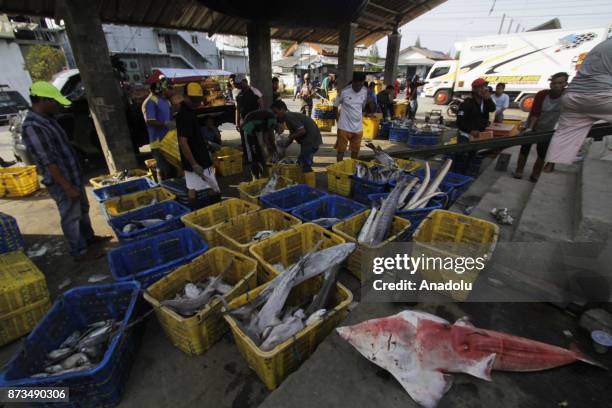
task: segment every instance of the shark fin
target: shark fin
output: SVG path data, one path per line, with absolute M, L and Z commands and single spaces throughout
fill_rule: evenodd
M 405 390 L 411 397 L 416 402 L 420 405 L 426 408 L 435 408 L 440 400 L 444 395 L 452 386 L 453 379 L 452 375 L 443 373 L 439 371 L 429 370 L 412 370 L 408 371 L 401 369 L 391 369 L 390 372 L 400 383 Z
M 469 317 L 470 316 L 464 316 L 456 320 L 455 325 L 467 327 L 475 327 L 472 323 Z
M 491 381 L 491 371 L 495 362 L 496 354 L 492 354 L 487 356 L 462 370 L 464 372 L 473 376 L 487 381 Z

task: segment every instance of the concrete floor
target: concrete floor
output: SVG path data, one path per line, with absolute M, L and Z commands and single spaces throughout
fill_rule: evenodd
M 276 392 L 271 394 L 240 355 L 229 333 L 203 356 L 186 355 L 174 347 L 165 337 L 154 316 L 146 322 L 146 334 L 135 361 L 120 407 L 160 406 L 189 407 L 195 406 L 248 408 L 258 406 L 271 395 L 266 404 L 270 407 L 307 406 L 328 407 L 350 405 L 356 407 L 368 407 L 375 404 L 386 407 L 413 406 L 410 399 L 390 376 L 370 364 L 333 335 L 322 345 L 314 356 Z M 500 406 L 556 406 L 564 401 L 571 401 L 570 407 L 588 406 L 592 407 L 605 406 L 596 404 L 606 393 L 604 386 L 612 380 L 611 374 L 578 364 L 546 373 L 530 374 L 496 374 L 494 383 L 487 383 L 460 375 L 444 406 L 490 406 L 499 402 Z M 46 276 L 49 289 L 53 298 L 68 288 L 59 289 L 58 285 L 68 277 L 71 281 L 70 287 L 87 284 L 87 278 L 94 274 L 110 274 L 106 259 L 82 265 L 75 265 L 67 255 L 67 248 L 59 227 L 59 217 L 53 202 L 44 189 L 30 197 L 19 199 L 0 199 L 0 211 L 14 216 L 19 223 L 27 248 L 39 243 L 49 248 L 44 255 L 33 259 Z M 420 307 L 457 318 L 462 313 L 473 314 L 484 328 L 497 328 L 562 344 L 561 330 L 574 328 L 574 319 L 547 305 L 528 306 L 507 304 L 474 304 L 461 308 L 431 304 Z M 324 144 L 317 155 L 315 168 L 319 187 L 325 189 L 327 184 L 324 168 L 335 161 L 334 134 L 324 134 Z M 399 304 L 367 304 L 366 311 L 348 318 L 354 322 L 375 314 L 379 316 L 406 306 Z M 89 189 L 92 221 L 97 234 L 113 235 Z M 245 167 L 244 175 L 222 178 L 224 196 L 237 196 L 236 184 L 249 178 Z M 0 367 L 18 350 L 20 341 L 0 347 Z M 4 127 L 0 132 L 0 157 L 11 158 L 8 135 Z M 226 125 L 222 132 L 224 141 L 231 145 L 239 145 L 238 133 Z M 359 298 L 359 283 L 345 271 L 340 278 Z M 422 102 L 420 113 L 433 109 Z M 548 330 L 543 334 L 538 328 L 546 322 Z M 297 148 L 293 145 L 289 154 L 297 154 Z M 297 109 L 296 103 L 290 101 L 290 109 Z M 89 176 L 105 173 L 102 168 Z M 612 356 L 608 354 L 605 361 L 610 365 Z M 114 239 L 106 248 L 117 246 Z M 387 147 L 391 144 L 383 140 L 380 145 Z M 589 343 L 581 338 L 586 348 Z M 334 394 L 332 399 L 325 397 Z

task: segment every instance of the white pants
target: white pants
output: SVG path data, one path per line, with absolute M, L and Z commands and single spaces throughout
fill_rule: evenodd
M 552 138 L 546 157 L 546 162 L 557 163 L 570 164 L 574 161 L 579 150 L 594 123 L 599 120 L 603 120 L 612 123 L 612 93 L 585 94 L 567 91 L 562 97 L 562 109 L 557 128 Z
M 194 172 L 184 171 L 186 184 L 187 189 L 191 190 L 200 191 L 209 189 L 213 188 L 212 189 L 218 192 L 219 191 L 219 187 L 216 181 L 215 172 L 215 167 L 210 167 L 204 170 L 204 172 L 207 176 L 208 182 Z

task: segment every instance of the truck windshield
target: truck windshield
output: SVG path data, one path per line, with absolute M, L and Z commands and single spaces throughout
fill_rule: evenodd
M 447 67 L 440 67 L 436 68 L 430 73 L 429 78 L 434 78 L 447 74 L 450 70 L 450 66 L 445 66 Z
M 15 101 L 13 101 L 9 94 L 4 92 L 0 92 L 0 107 L 7 107 L 16 105 Z

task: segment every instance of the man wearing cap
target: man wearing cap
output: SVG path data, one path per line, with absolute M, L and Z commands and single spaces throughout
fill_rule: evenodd
M 104 254 L 87 249 L 91 246 L 111 238 L 94 235 L 89 215 L 89 205 L 84 186 L 83 174 L 77 156 L 70 143 L 66 134 L 59 124 L 52 116 L 60 111 L 60 105 L 68 106 L 72 103 L 63 96 L 58 89 L 48 82 L 39 81 L 32 84 L 30 88 L 30 97 L 32 106 L 25 119 L 22 126 L 23 140 L 35 163 L 49 193 L 56 203 L 60 214 L 62 230 L 68 242 L 71 256 L 77 261 L 84 261 L 100 258 Z
M 190 82 L 185 86 L 183 100 L 176 117 L 177 134 L 179 143 L 182 166 L 185 174 L 186 186 L 188 190 L 188 196 L 192 209 L 199 208 L 196 192 L 211 189 L 215 198 L 219 198 L 220 190 L 217 181 L 207 142 L 201 131 L 195 108 L 203 102 L 203 90 L 200 84 L 195 82 Z
M 363 115 L 363 111 L 367 103 L 367 90 L 364 86 L 364 76 L 359 77 L 355 76 L 349 85 L 342 89 L 338 96 L 334 101 L 334 105 L 339 108 L 339 117 L 337 123 L 337 140 L 334 147 L 337 151 L 337 162 L 343 161 L 345 151 L 350 148 L 351 154 L 351 158 L 357 159 L 359 154 L 363 130 L 362 125 Z
M 249 148 L 244 132 L 242 130 L 244 119 L 248 114 L 259 109 L 263 109 L 264 103 L 263 105 L 262 93 L 257 89 L 249 85 L 249 82 L 243 74 L 236 76 L 235 80 L 236 86 L 239 90 L 235 98 L 236 105 L 235 120 L 237 130 L 240 132 L 243 152 L 247 152 L 245 156 L 248 162 L 252 162 L 252 153 Z
M 457 139 L 457 143 L 463 143 L 478 139 L 481 132 L 485 130 L 489 123 L 489 114 L 496 111 L 496 106 L 487 87 L 487 83 L 483 78 L 478 78 L 472 82 L 472 96 L 465 99 L 460 105 L 458 109 L 456 122 L 459 129 L 459 133 Z M 475 152 L 470 152 L 457 155 L 455 161 L 458 165 L 467 169 L 475 156 Z
M 313 86 L 310 81 L 310 77 L 308 73 L 304 74 L 304 81 L 300 89 L 299 96 L 301 100 L 301 105 L 300 112 L 310 117 L 312 113 L 313 103 L 313 97 L 316 92 Z
M 172 111 L 169 99 L 172 94 L 172 85 L 168 78 L 161 76 L 157 81 L 151 84 L 150 89 L 150 93 L 144 101 L 142 105 L 142 111 L 147 127 L 149 138 L 149 143 L 152 155 L 156 162 L 157 176 L 159 181 L 172 177 L 174 172 L 174 168 L 165 158 L 159 149 L 161 141 L 168 131 L 176 127 L 172 117 Z

